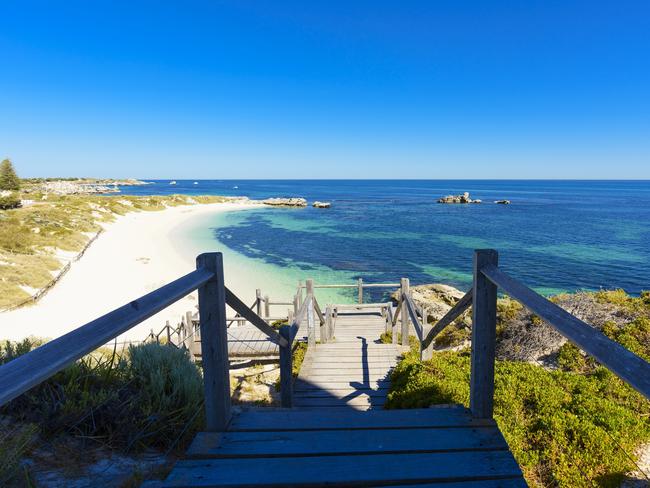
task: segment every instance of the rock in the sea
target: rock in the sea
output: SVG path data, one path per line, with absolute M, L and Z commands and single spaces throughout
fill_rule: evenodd
M 329 208 L 331 207 L 331 203 L 329 202 L 324 202 L 316 201 L 314 202 L 313 202 L 312 206 L 316 208 Z
M 498 200 L 494 202 L 497 204 L 507 204 L 505 205 L 511 204 L 511 201 L 509 200 Z
M 439 198 L 438 203 L 452 204 L 463 203 L 461 204 L 468 203 L 481 203 L 481 200 L 471 200 L 469 192 L 465 192 L 461 195 L 449 195 Z
M 306 199 L 297 197 L 290 197 L 288 198 L 271 198 L 263 200 L 262 203 L 267 205 L 274 206 L 302 207 L 306 207 L 307 203 Z

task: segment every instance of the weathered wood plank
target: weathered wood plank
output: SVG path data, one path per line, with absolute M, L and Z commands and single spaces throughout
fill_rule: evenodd
M 187 456 L 193 458 L 248 457 L 270 456 L 274 457 L 322 454 L 352 454 L 438 452 L 466 450 L 507 450 L 508 446 L 496 427 L 486 428 L 451 428 L 408 430 L 391 429 L 358 431 L 351 435 L 344 431 L 292 431 L 199 433 L 188 450 Z
M 213 274 L 212 278 L 198 288 L 200 329 L 201 334 L 202 365 L 204 381 L 206 426 L 207 431 L 221 431 L 225 430 L 230 420 L 231 410 L 228 351 L 227 347 L 226 298 L 223 270 L 223 261 L 221 253 L 206 253 L 198 256 L 196 262 L 197 269 L 209 269 Z
M 316 412 L 311 409 L 272 410 L 270 409 L 248 410 L 233 416 L 228 431 L 236 431 L 297 430 L 363 429 L 384 428 L 460 427 L 487 426 L 495 425 L 493 420 L 473 419 L 467 409 L 459 407 L 453 408 L 394 410 L 380 410 L 365 412 Z
M 165 482 L 165 486 L 199 486 L 203 487 L 256 486 L 295 486 L 352 485 L 363 486 L 378 482 L 385 483 L 467 480 L 522 476 L 512 454 L 506 451 L 462 451 L 406 454 L 379 454 L 373 455 L 296 457 L 291 462 L 291 469 L 287 469 L 286 458 L 265 458 L 263 462 L 251 462 L 247 458 L 179 461 Z
M 288 344 L 286 340 L 281 337 L 276 330 L 257 314 L 251 310 L 235 295 L 228 289 L 226 287 L 226 302 L 243 317 L 247 319 L 251 324 L 268 336 L 270 340 L 281 346 L 285 346 Z
M 546 299 L 529 288 L 515 280 L 499 269 L 495 263 L 481 267 L 481 274 L 509 295 L 517 300 L 552 326 L 578 347 L 589 354 L 650 400 L 650 364 L 618 343 L 610 339 L 601 332 Z
M 213 274 L 209 269 L 200 268 L 162 287 L 100 317 L 5 364 L 0 367 L 0 406 L 6 403 L 55 374 L 71 363 L 91 352 L 192 292 L 212 278 Z
M 288 345 L 280 348 L 280 374 L 281 396 L 281 403 L 282 407 L 288 408 L 292 406 L 293 402 L 293 381 L 291 339 L 291 331 L 289 326 L 282 326 L 279 331 L 281 336 L 287 341 Z
M 498 265 L 498 253 L 493 250 L 477 250 L 474 254 L 473 306 L 471 366 L 470 389 L 470 406 L 473 416 L 480 418 L 491 418 L 493 413 L 495 348 L 496 338 L 497 287 L 481 273 L 481 269 L 487 265 Z
M 436 323 L 426 336 L 422 343 L 422 347 L 425 348 L 429 347 L 431 343 L 439 333 L 467 310 L 472 305 L 473 287 Z
M 522 476 L 520 476 L 513 478 L 503 478 L 496 480 L 476 480 L 436 483 L 428 483 L 413 485 L 409 484 L 407 485 L 403 484 L 397 485 L 384 486 L 384 488 L 528 488 L 527 484 Z

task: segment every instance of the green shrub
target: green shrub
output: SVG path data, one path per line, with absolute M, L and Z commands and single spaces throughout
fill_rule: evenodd
M 15 193 L 13 193 L 4 196 L 0 196 L 0 210 L 6 210 L 18 208 L 21 206 L 21 200 L 19 195 Z
M 18 421 L 39 425 L 43 438 L 52 439 L 61 434 L 73 435 L 85 442 L 92 442 L 127 451 L 152 447 L 166 449 L 184 446 L 203 425 L 203 387 L 199 370 L 190 360 L 185 350 L 157 344 L 145 344 L 131 347 L 123 358 L 113 353 L 108 354 L 94 353 L 78 361 L 0 409 L 0 413 L 7 415 Z M 9 360 L 37 345 L 32 341 L 4 346 L 1 358 Z
M 0 486 L 7 486 L 18 485 L 17 480 L 20 476 L 20 462 L 23 457 L 27 455 L 34 446 L 38 431 L 37 427 L 31 424 L 18 426 L 7 425 L 3 422 L 0 422 Z
M 559 486 L 564 487 L 601 486 L 618 486 L 625 473 L 636 468 L 625 453 L 633 453 L 638 446 L 650 440 L 650 403 L 605 369 L 599 368 L 588 374 L 578 374 L 561 371 L 549 372 L 537 366 L 521 362 L 497 361 L 495 373 L 495 418 L 531 486 Z M 418 408 L 436 404 L 460 403 L 468 406 L 469 398 L 470 356 L 468 352 L 452 352 L 436 353 L 430 361 L 419 362 L 417 352 L 413 351 L 393 370 L 386 408 Z

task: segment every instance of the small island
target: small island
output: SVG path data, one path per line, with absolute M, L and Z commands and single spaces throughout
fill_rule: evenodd
M 465 192 L 460 195 L 449 195 L 442 197 L 438 199 L 438 203 L 451 204 L 467 204 L 471 203 L 476 204 L 482 203 L 482 200 L 476 199 L 474 200 L 470 198 L 469 192 Z

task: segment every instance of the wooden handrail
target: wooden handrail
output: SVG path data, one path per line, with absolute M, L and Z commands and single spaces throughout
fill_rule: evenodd
M 650 364 L 620 344 L 607 337 L 599 330 L 587 324 L 563 309 L 514 279 L 494 265 L 488 265 L 481 268 L 481 272 L 488 279 L 545 321 L 581 349 L 592 356 L 599 362 L 650 400 Z
M 423 326 L 418 319 L 414 304 L 411 296 L 407 294 L 403 294 L 403 301 L 406 305 L 406 308 L 411 321 L 412 322 L 420 343 L 421 345 L 423 341 Z
M 290 335 L 292 342 L 295 337 L 303 320 L 307 313 L 308 306 L 307 304 L 308 300 L 306 298 L 302 304 L 298 311 L 294 317 L 293 322 L 290 326 Z
M 463 314 L 472 304 L 473 291 L 471 288 L 432 328 L 422 342 L 421 349 L 426 349 L 440 332 L 449 325 L 457 318 Z
M 244 303 L 226 287 L 225 288 L 226 303 L 250 322 L 254 326 L 267 335 L 271 341 L 281 347 L 288 347 L 289 343 L 272 327 L 256 313 L 252 310 L 248 309 Z
M 11 361 L 0 367 L 0 405 L 4 404 L 49 378 L 70 364 L 93 351 L 192 292 L 213 278 L 214 272 L 200 268 L 162 287 L 100 317 Z
M 359 288 L 358 282 L 357 284 L 323 284 L 319 285 L 315 284 L 313 287 L 314 289 L 318 288 L 321 289 L 344 288 Z M 363 282 L 362 285 L 363 288 L 376 288 L 399 287 L 401 283 L 367 283 Z M 306 287 L 303 284 L 298 287 L 301 289 Z

